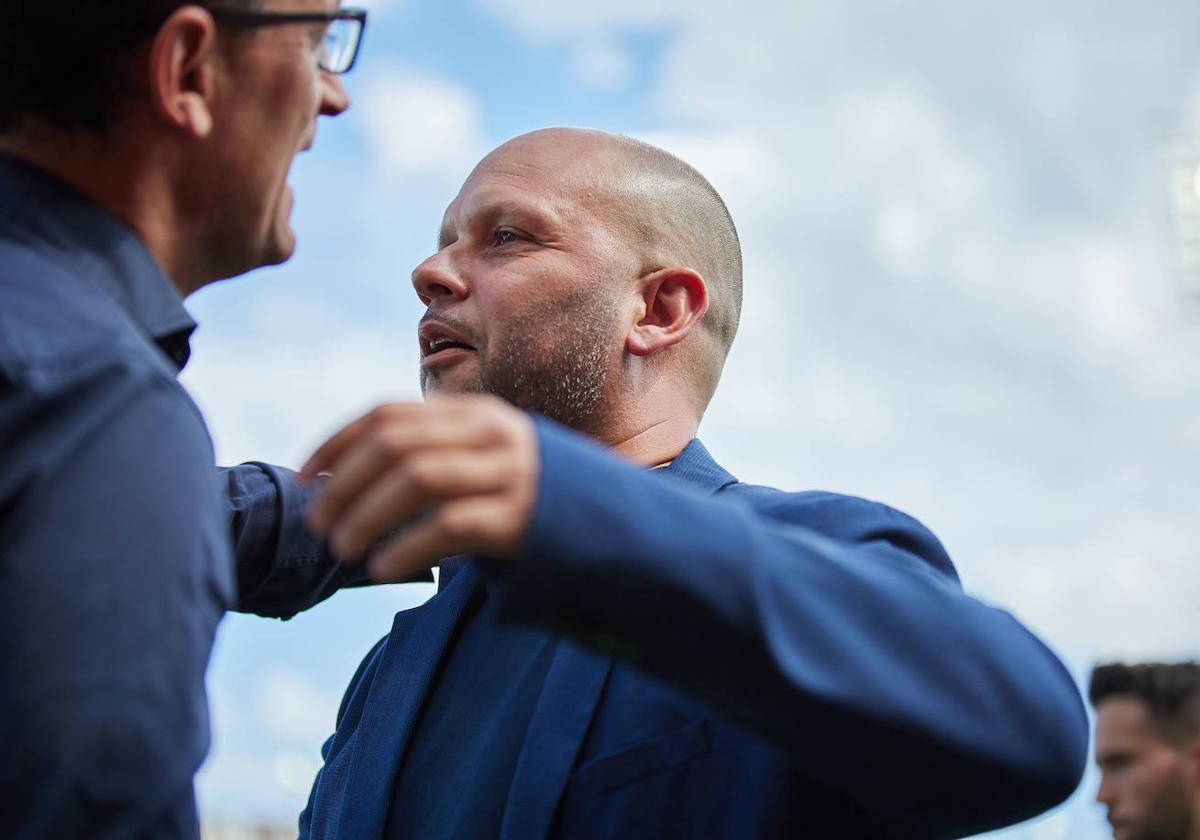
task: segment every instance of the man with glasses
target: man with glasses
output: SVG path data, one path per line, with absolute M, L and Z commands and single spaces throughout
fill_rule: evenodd
M 6 837 L 193 837 L 197 833 L 192 778 L 210 743 L 203 678 L 216 625 L 236 596 L 229 521 L 222 485 L 235 510 L 246 497 L 295 509 L 300 503 L 269 468 L 246 466 L 218 475 L 204 419 L 175 378 L 188 359 L 192 323 L 181 301 L 206 284 L 288 259 L 295 248 L 288 174 L 295 155 L 313 145 L 318 116 L 337 116 L 350 104 L 337 75 L 354 64 L 366 16 L 326 0 L 231 0 L 208 4 L 161 0 L 81 0 L 69 4 L 10 0 L 0 5 L 0 637 L 0 742 L 7 752 L 0 773 L 0 834 Z M 236 571 L 243 605 L 254 609 L 254 597 L 281 601 L 266 579 L 277 568 L 247 564 Z M 282 575 L 301 592 L 333 591 L 341 582 L 336 571 L 301 567 Z M 233 517 L 240 553 L 273 559 L 272 535 L 242 529 Z

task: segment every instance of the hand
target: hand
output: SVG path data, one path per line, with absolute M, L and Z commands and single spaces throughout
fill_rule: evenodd
M 398 524 L 406 526 L 370 556 L 368 571 L 377 580 L 397 580 L 455 554 L 476 553 L 508 558 L 518 551 L 534 511 L 540 463 L 536 433 L 532 418 L 501 400 L 492 396 L 469 395 L 433 398 L 424 403 L 384 405 L 346 426 L 321 446 L 300 471 L 301 479 L 311 481 L 321 472 L 333 473 L 308 511 L 307 522 L 317 534 L 328 534 L 332 550 L 344 559 L 357 559 Z

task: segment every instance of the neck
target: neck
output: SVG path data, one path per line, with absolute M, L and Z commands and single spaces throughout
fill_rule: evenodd
M 628 365 L 620 388 L 612 393 L 603 428 L 595 437 L 609 445 L 614 453 L 643 466 L 650 467 L 662 465 L 675 459 L 696 435 L 703 415 L 703 407 L 696 404 L 689 379 L 678 369 L 673 367 Z
M 663 465 L 675 459 L 696 435 L 699 421 L 682 417 L 662 418 L 637 426 L 618 434 L 606 436 L 605 441 L 615 453 L 642 466 L 652 467 Z
M 125 223 L 141 241 L 183 298 L 210 281 L 195 271 L 196 261 L 187 243 L 191 240 L 169 186 L 170 161 L 161 154 L 156 155 L 153 146 L 119 134 L 110 138 L 83 131 L 67 134 L 49 129 L 34 128 L 16 135 L 0 137 L 0 151 L 22 159 L 66 183 Z

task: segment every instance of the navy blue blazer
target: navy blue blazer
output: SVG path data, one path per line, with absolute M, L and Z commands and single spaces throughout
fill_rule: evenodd
M 469 559 L 426 605 L 397 614 L 391 633 L 370 651 L 348 688 L 300 826 L 302 837 L 360 840 L 382 836 L 396 778 L 424 699 L 471 591 L 488 575 L 496 577 L 505 618 L 542 626 L 558 645 L 507 793 L 502 838 L 580 838 L 957 837 L 1033 817 L 1065 799 L 1078 784 L 1087 753 L 1088 724 L 1075 684 L 1056 657 L 1010 615 L 965 596 L 945 550 L 925 528 L 904 514 L 870 501 L 818 492 L 792 493 L 738 483 L 695 441 L 664 471 L 636 469 L 571 433 L 539 420 L 542 466 L 536 512 L 520 557 L 506 564 Z M 490 783 L 464 770 L 461 778 L 429 780 L 430 788 L 449 798 L 465 786 Z

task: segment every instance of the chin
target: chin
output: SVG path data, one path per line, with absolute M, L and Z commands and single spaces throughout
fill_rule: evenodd
M 262 264 L 264 266 L 273 266 L 285 263 L 292 258 L 296 249 L 295 242 L 293 239 L 288 245 L 275 248 L 267 255 Z
M 420 376 L 420 386 L 423 395 L 427 397 L 435 395 L 448 395 L 468 393 L 480 393 L 484 391 L 482 384 L 476 377 L 455 376 L 453 372 L 439 372 L 422 370 Z
M 294 255 L 296 248 L 296 238 L 290 227 L 285 227 L 284 229 L 273 232 L 268 241 L 264 243 L 260 251 L 259 266 L 265 266 L 279 265 L 288 261 Z
M 291 189 L 287 186 L 277 205 L 273 222 L 265 234 L 267 239 L 262 243 L 261 256 L 261 266 L 278 265 L 288 261 L 295 253 L 297 242 L 295 233 L 291 223 L 291 216 L 293 204 Z

